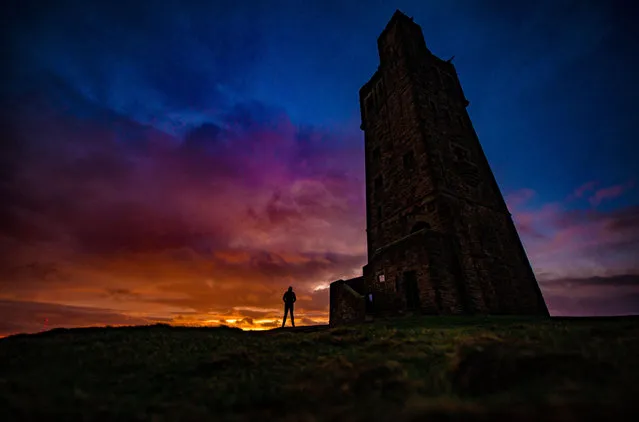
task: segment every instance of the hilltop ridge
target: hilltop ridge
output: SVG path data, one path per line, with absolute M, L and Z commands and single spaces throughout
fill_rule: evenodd
M 402 421 L 462 417 L 466 420 L 533 420 L 542 416 L 544 420 L 583 420 L 595 417 L 628 420 L 639 415 L 634 403 L 639 392 L 639 317 L 614 318 L 448 317 L 409 317 L 374 321 L 368 324 L 331 328 L 325 326 L 289 328 L 249 333 L 235 328 L 191 328 L 163 326 L 71 329 L 60 329 L 33 335 L 17 335 L 0 340 L 0 415 L 3 420 L 41 419 L 54 414 L 68 420 L 134 419 L 139 420 L 276 420 L 352 421 L 375 420 Z

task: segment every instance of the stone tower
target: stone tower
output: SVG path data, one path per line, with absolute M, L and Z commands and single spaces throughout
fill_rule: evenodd
M 340 280 L 331 285 L 331 324 L 354 318 L 343 315 L 357 315 L 361 306 L 341 293 L 344 289 L 361 294 L 372 292 L 377 312 L 413 310 L 428 314 L 549 314 L 515 227 L 466 110 L 469 103 L 465 97 L 453 64 L 435 57 L 426 46 L 420 26 L 397 10 L 378 39 L 380 65 L 370 80 L 360 89 L 361 127 L 365 134 L 366 196 L 368 260 L 363 277 L 345 281 Z M 354 303 L 358 310 L 348 310 Z

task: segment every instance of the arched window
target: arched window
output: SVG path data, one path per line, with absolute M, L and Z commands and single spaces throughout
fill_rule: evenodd
M 418 221 L 413 227 L 411 231 L 411 234 L 424 229 L 430 229 L 431 227 L 429 223 L 421 221 Z

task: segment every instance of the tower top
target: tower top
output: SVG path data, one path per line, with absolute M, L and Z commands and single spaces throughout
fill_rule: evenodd
M 424 40 L 422 29 L 413 19 L 399 10 L 396 10 L 377 40 L 378 51 L 380 59 L 380 65 L 383 66 L 386 64 L 395 62 L 401 57 L 414 59 L 420 57 L 430 54 Z
M 378 41 L 397 23 L 411 24 L 418 25 L 414 23 L 413 17 L 409 17 L 397 8 L 396 10 L 382 32 L 378 37 Z

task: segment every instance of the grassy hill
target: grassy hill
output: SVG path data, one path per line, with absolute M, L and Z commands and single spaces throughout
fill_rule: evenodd
M 182 328 L 163 326 L 53 330 L 42 334 L 13 336 L 0 340 L 0 419 L 67 420 L 186 420 L 245 421 L 262 420 L 305 421 L 452 420 L 457 417 L 466 420 L 628 420 L 639 415 L 634 405 L 639 402 L 639 318 L 569 319 L 415 317 L 380 321 L 354 327 L 250 332 L 227 328 Z

